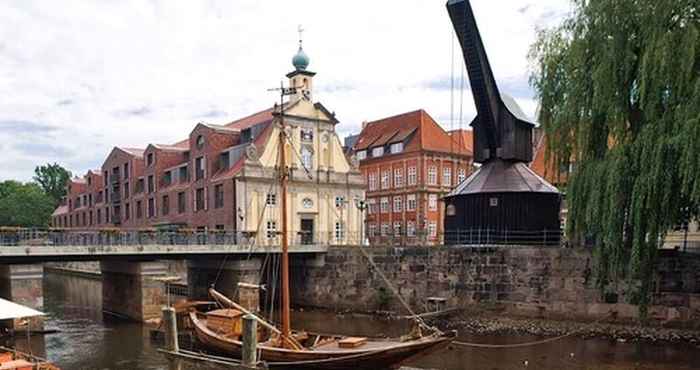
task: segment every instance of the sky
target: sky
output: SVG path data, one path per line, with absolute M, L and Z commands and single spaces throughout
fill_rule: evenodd
M 0 179 L 30 180 L 36 165 L 56 161 L 76 174 L 99 168 L 113 146 L 144 147 L 149 143 L 170 144 L 185 138 L 198 122 L 223 124 L 272 106 L 279 98 L 266 89 L 277 87 L 292 69 L 291 60 L 298 47 L 298 25 L 303 25 L 303 48 L 311 60 L 308 69 L 317 73 L 314 82 L 314 100 L 322 103 L 341 120 L 336 129 L 340 137 L 359 132 L 363 121 L 370 121 L 423 108 L 446 129 L 465 128 L 476 114 L 467 77 L 461 91 L 460 80 L 464 65 L 443 0 L 267 1 L 250 0 L 192 1 L 157 0 L 151 1 L 60 1 L 8 0 L 0 4 Z M 531 69 L 526 56 L 538 29 L 554 27 L 572 10 L 569 0 L 471 0 L 488 56 L 501 91 L 514 97 L 526 114 L 533 116 L 537 105 L 533 91 L 527 81 Z M 455 90 L 450 88 L 454 74 Z

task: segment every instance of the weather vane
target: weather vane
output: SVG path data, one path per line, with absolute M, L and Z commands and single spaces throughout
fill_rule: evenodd
M 304 31 L 301 24 L 298 25 L 299 41 L 299 45 L 301 49 L 302 46 L 302 35 Z

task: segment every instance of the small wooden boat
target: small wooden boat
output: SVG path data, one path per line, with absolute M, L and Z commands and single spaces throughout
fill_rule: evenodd
M 25 353 L 23 353 L 13 349 L 4 347 L 0 347 L 0 370 L 60 370 L 59 368 L 42 358 Z
M 278 337 L 272 336 L 259 343 L 258 348 L 261 360 L 265 361 L 270 368 L 321 369 L 390 369 L 418 356 L 423 356 L 446 347 L 454 340 L 455 332 L 439 332 L 415 338 L 397 338 L 393 339 L 353 337 L 292 331 L 292 336 L 303 348 L 297 349 L 280 347 Z M 228 309 L 204 313 L 191 311 L 189 317 L 198 339 L 207 348 L 236 357 L 240 358 L 242 345 L 240 337 L 240 319 L 242 312 Z M 230 320 L 222 319 L 228 314 Z

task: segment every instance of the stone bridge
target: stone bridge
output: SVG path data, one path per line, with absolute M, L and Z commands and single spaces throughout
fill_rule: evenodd
M 66 230 L 0 229 L 0 296 L 31 307 L 41 309 L 43 305 L 43 262 L 99 261 L 102 278 L 103 309 L 108 312 L 141 321 L 159 317 L 165 290 L 164 278 L 168 275 L 168 260 L 187 260 L 188 294 L 191 299 L 207 299 L 207 289 L 216 281 L 217 289 L 237 299 L 246 301 L 254 307 L 258 304 L 257 294 L 250 292 L 246 297 L 240 296 L 246 292 L 237 288 L 239 282 L 258 284 L 260 280 L 262 263 L 265 256 L 281 252 L 278 241 L 279 235 L 264 239 L 265 244 L 258 244 L 255 237 L 249 233 L 235 232 L 197 232 L 191 233 L 147 231 L 87 230 L 81 231 Z M 288 248 L 294 264 L 322 264 L 328 247 L 314 242 L 316 238 L 305 236 L 301 238 L 291 237 L 292 245 Z M 34 327 L 40 327 L 42 323 L 36 322 Z

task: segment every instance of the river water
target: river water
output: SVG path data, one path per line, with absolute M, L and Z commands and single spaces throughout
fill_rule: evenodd
M 32 337 L 31 342 L 32 351 L 36 354 L 43 354 L 64 370 L 131 370 L 138 369 L 167 370 L 166 360 L 156 351 L 158 345 L 150 341 L 148 329 L 139 324 L 103 317 L 101 305 L 101 282 L 84 278 L 47 273 L 44 283 L 45 310 L 48 314 L 45 326 L 49 329 L 58 329 L 58 333 Z M 668 370 L 675 369 L 700 369 L 700 349 L 689 345 L 622 343 L 600 339 L 567 338 L 563 340 L 532 347 L 502 350 L 461 348 L 457 347 L 433 354 L 410 365 L 418 367 L 455 370 L 460 369 L 493 370 L 520 369 L 602 369 L 608 370 L 639 369 Z M 366 317 L 345 317 L 323 312 L 293 312 L 293 322 L 302 329 L 357 335 L 399 335 L 405 333 L 405 324 L 374 319 Z M 461 336 L 460 340 L 472 342 L 500 344 L 526 342 L 542 338 L 527 336 Z M 26 339 L 16 339 L 16 346 L 26 349 Z

